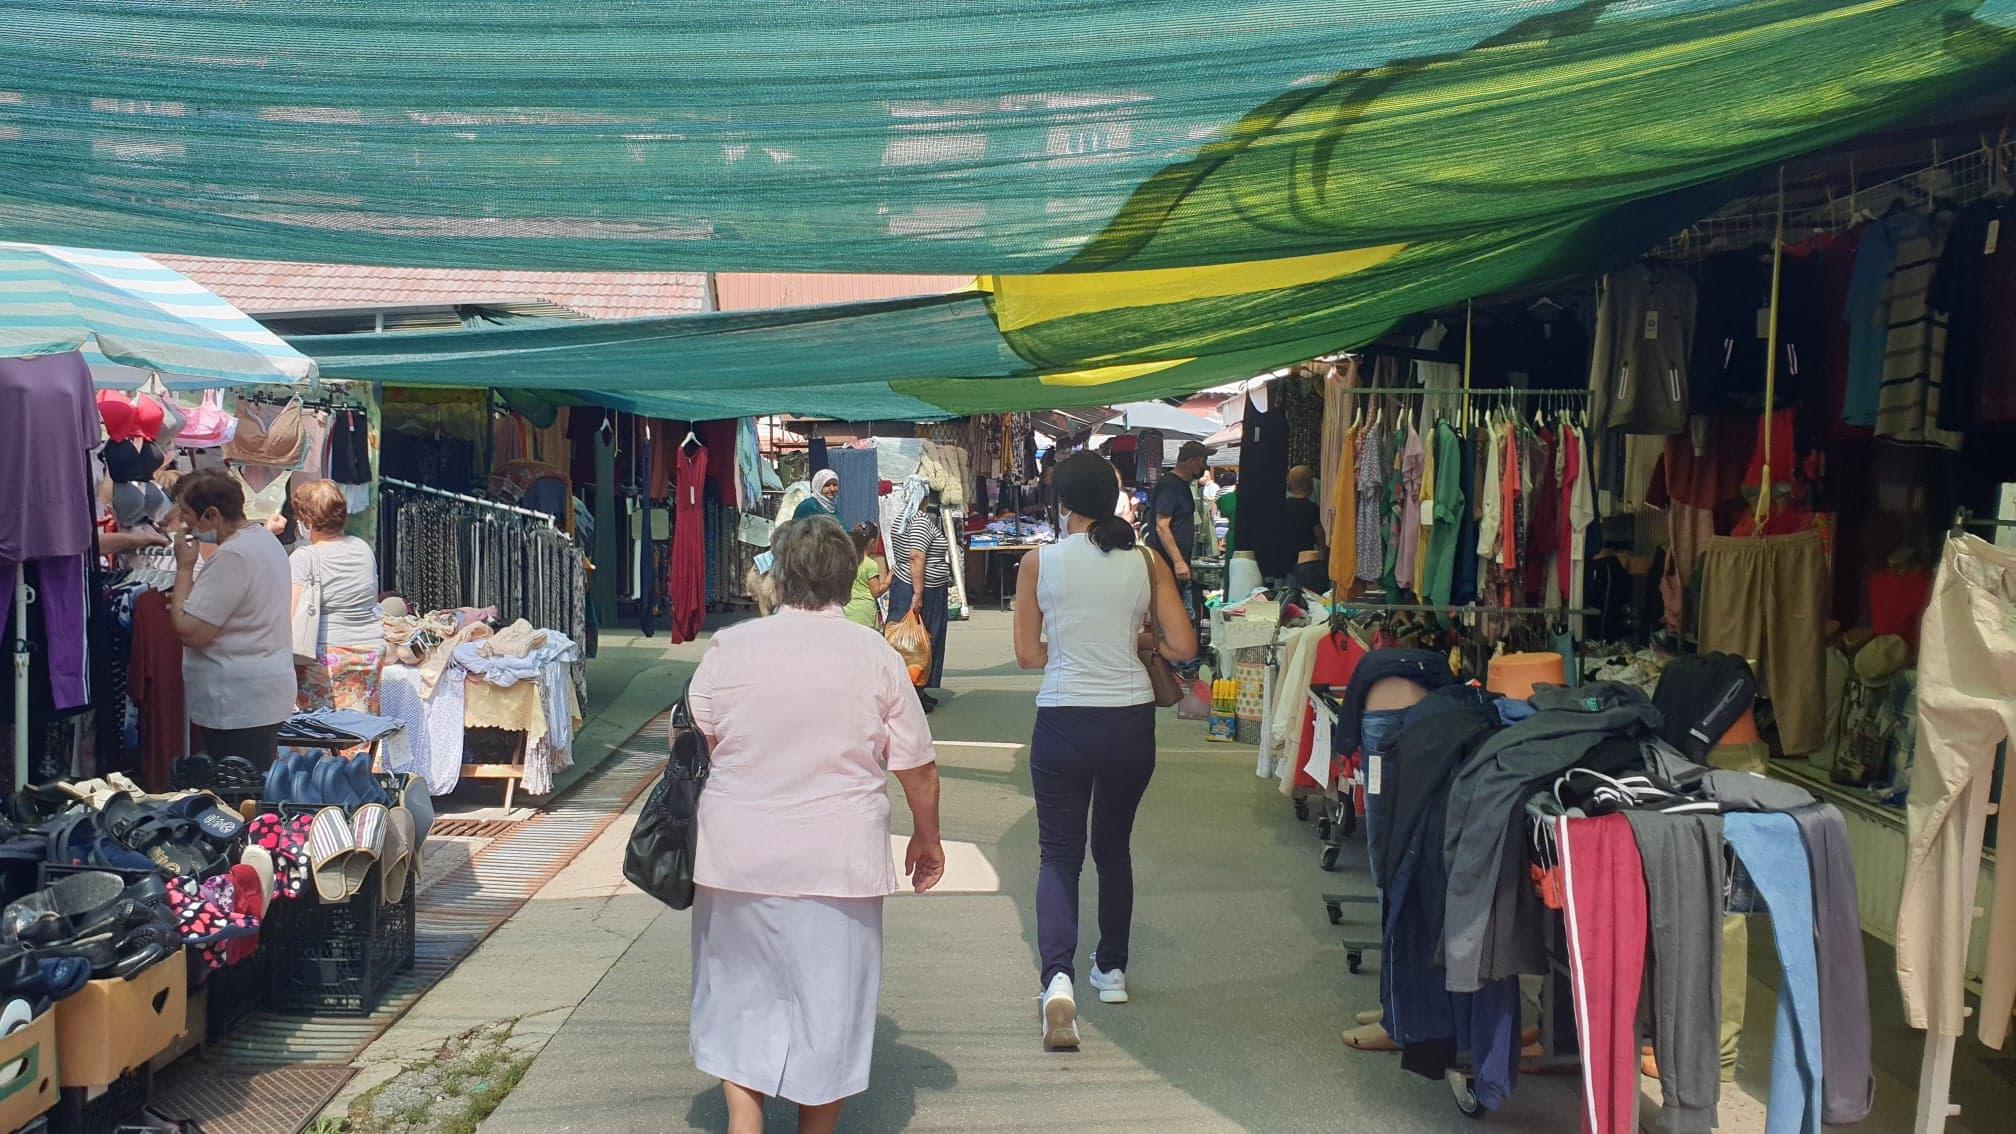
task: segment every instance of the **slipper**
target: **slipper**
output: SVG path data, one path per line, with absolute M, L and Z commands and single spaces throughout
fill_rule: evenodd
M 414 821 L 411 812 L 404 805 L 397 805 L 389 810 L 382 854 L 384 886 L 380 901 L 388 905 L 395 905 L 402 901 L 417 862 Z
M 44 957 L 39 959 L 40 972 L 50 1000 L 61 1001 L 81 991 L 91 978 L 92 970 L 88 962 L 79 957 Z
M 310 830 L 308 863 L 317 895 L 324 903 L 341 903 L 348 895 L 345 873 L 346 866 L 356 849 L 354 827 L 339 807 L 325 807 L 314 815 Z
M 348 808 L 362 801 L 354 799 L 354 788 L 349 780 L 346 767 L 340 757 L 323 754 L 317 757 L 313 765 L 304 775 L 304 798 L 306 802 L 325 807 L 332 806 Z
M 289 791 L 292 784 L 293 770 L 298 758 L 296 753 L 281 754 L 271 765 L 266 775 L 262 799 L 273 804 L 292 802 Z
M 242 796 L 255 797 L 261 792 L 265 777 L 245 758 L 233 756 L 217 762 L 213 775 L 214 782 L 210 787 L 225 798 L 234 798 Z
M 254 872 L 262 906 L 271 902 L 275 892 L 276 867 L 272 852 L 267 847 L 260 845 L 249 845 L 240 854 L 240 865 Z
M 145 856 L 154 868 L 178 876 L 201 876 L 217 857 L 205 844 L 203 831 L 195 822 L 174 816 L 164 806 L 147 806 L 130 794 L 121 793 L 109 798 L 101 813 L 109 832 L 124 846 Z
M 119 772 L 111 772 L 104 777 L 104 782 L 110 786 L 112 790 L 140 795 L 146 794 L 143 788 L 129 777 Z
M 1369 1052 L 1397 1052 L 1402 1050 L 1401 1046 L 1393 1040 L 1381 1024 L 1367 1024 L 1345 1031 L 1343 1040 L 1346 1046 L 1354 1050 Z
M 1364 1025 L 1379 1024 L 1383 1022 L 1383 1008 L 1361 1010 L 1355 1014 L 1355 1020 L 1358 1025 Z
M 368 803 L 357 809 L 352 820 L 356 849 L 344 863 L 345 897 L 353 896 L 361 891 L 373 866 L 378 863 L 384 850 L 388 815 L 388 811 L 382 804 Z
M 210 756 L 204 753 L 198 753 L 176 761 L 171 766 L 171 785 L 180 788 L 193 788 L 200 789 L 212 787 L 216 782 L 215 766 Z
M 234 901 L 233 912 L 256 923 L 263 922 L 266 907 L 262 881 L 252 868 L 241 863 L 231 869 L 230 875 L 234 889 Z M 227 942 L 223 948 L 223 959 L 226 965 L 237 965 L 249 959 L 258 949 L 259 935 L 255 934 Z
M 154 871 L 152 859 L 123 845 L 100 829 L 101 816 L 95 811 L 79 810 L 65 815 L 51 826 L 46 837 L 48 861 L 60 865 L 87 866 L 116 871 Z
M 206 792 L 193 795 L 175 801 L 164 808 L 169 814 L 195 823 L 204 836 L 219 844 L 228 844 L 236 841 L 245 832 L 245 822 L 237 812 L 227 809 L 217 797 Z
M 354 787 L 358 804 L 373 803 L 388 807 L 391 801 L 383 787 L 378 781 L 372 769 L 373 759 L 367 751 L 352 757 L 342 757 L 349 780 Z
M 414 845 L 416 853 L 426 840 L 436 816 L 435 810 L 427 781 L 422 776 L 407 774 L 399 796 L 406 809 L 411 813 L 414 825 Z

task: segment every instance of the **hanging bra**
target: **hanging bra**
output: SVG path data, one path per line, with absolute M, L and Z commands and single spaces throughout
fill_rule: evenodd
M 117 392 L 110 390 L 100 390 L 95 396 L 95 403 L 108 440 L 114 442 L 124 441 L 141 436 L 136 430 L 136 412 L 133 403 Z
M 185 410 L 185 421 L 176 440 L 178 447 L 185 449 L 199 449 L 227 445 L 234 440 L 237 428 L 237 418 L 221 409 L 221 395 L 218 390 L 204 391 L 200 405 Z
M 108 442 L 102 451 L 108 477 L 115 483 L 133 483 L 149 481 L 165 462 L 162 452 L 151 440 L 123 440 Z
M 297 398 L 288 402 L 269 424 L 263 423 L 247 407 L 240 410 L 236 436 L 226 447 L 225 458 L 244 464 L 290 469 L 300 467 L 306 455 L 307 437 L 302 420 L 302 402 Z
M 233 469 L 230 474 L 239 485 L 244 494 L 244 514 L 249 521 L 263 522 L 273 516 L 281 513 L 287 501 L 291 477 L 284 475 L 277 476 L 262 489 L 254 490 L 239 471 Z
M 158 400 L 163 416 L 163 421 L 156 438 L 157 443 L 165 449 L 174 448 L 178 443 L 179 437 L 186 425 L 188 419 L 184 409 L 172 400 L 166 398 Z

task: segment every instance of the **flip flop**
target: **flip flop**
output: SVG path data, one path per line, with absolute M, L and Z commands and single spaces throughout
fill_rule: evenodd
M 347 897 L 346 866 L 356 850 L 354 826 L 339 807 L 325 807 L 314 815 L 311 826 L 308 861 L 316 894 L 324 903 L 340 903 Z
M 357 809 L 352 819 L 356 849 L 344 863 L 345 898 L 354 896 L 361 891 L 373 866 L 377 865 L 384 850 L 389 811 L 382 804 L 368 803 Z
M 417 859 L 414 818 L 404 805 L 395 805 L 388 813 L 384 845 L 381 860 L 384 864 L 382 903 L 394 906 L 403 899 Z

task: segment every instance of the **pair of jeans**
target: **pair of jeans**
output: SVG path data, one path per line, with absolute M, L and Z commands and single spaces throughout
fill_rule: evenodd
M 932 640 L 932 656 L 931 671 L 923 687 L 941 689 L 949 618 L 949 586 L 925 586 L 919 605 L 921 619 Z M 891 621 L 902 618 L 911 604 L 913 592 L 912 584 L 900 579 L 894 579 L 888 594 Z
M 1128 707 L 1038 707 L 1030 750 L 1030 770 L 1037 812 L 1040 859 L 1037 890 L 1037 934 L 1044 986 L 1059 972 L 1075 977 L 1075 955 L 1078 942 L 1078 884 L 1086 853 L 1089 817 L 1091 852 L 1099 877 L 1097 964 L 1103 971 L 1123 970 L 1127 965 L 1134 895 L 1130 843 L 1137 809 L 1155 768 L 1155 713 L 1153 704 Z
M 1777 1002 L 1766 1134 L 1819 1134 L 1823 1115 L 1822 1026 L 1812 880 L 1806 847 L 1793 818 L 1784 814 L 1733 812 L 1724 816 L 1723 837 L 1744 867 L 1747 879 L 1769 911 L 1782 971 L 1781 988 Z
M 1365 783 L 1365 835 L 1368 857 L 1375 880 L 1386 875 L 1383 865 L 1388 851 L 1384 844 L 1390 809 L 1390 793 L 1386 790 L 1387 762 L 1392 756 L 1407 709 L 1364 711 L 1360 725 L 1360 743 Z

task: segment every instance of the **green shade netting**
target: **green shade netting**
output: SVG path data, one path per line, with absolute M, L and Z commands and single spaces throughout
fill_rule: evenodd
M 602 328 L 504 329 L 412 336 L 397 348 L 301 340 L 330 377 L 576 389 L 713 416 L 787 409 L 860 417 L 1098 402 L 1209 381 L 1367 340 L 1403 315 L 1626 254 L 1710 205 L 1716 182 L 2009 83 L 2016 74 L 2016 0 L 1616 0 L 1578 3 L 1154 1 L 1101 5 L 1051 0 L 875 5 L 609 3 L 580 8 L 490 0 L 387 0 L 370 6 L 233 0 L 33 0 L 10 5 L 0 70 L 0 238 L 261 258 L 449 266 L 946 272 L 985 275 L 986 292 L 926 303 Z

